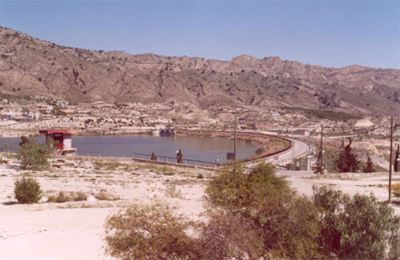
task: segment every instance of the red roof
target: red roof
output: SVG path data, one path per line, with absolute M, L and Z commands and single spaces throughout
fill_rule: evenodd
M 73 129 L 50 129 L 46 130 L 39 130 L 39 133 L 44 134 L 76 134 L 77 132 L 77 130 Z

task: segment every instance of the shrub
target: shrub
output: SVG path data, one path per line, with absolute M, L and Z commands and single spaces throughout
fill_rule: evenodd
M 181 190 L 176 188 L 176 185 L 171 185 L 167 186 L 165 193 L 165 196 L 171 198 L 177 198 L 184 199 L 183 195 L 182 194 Z
M 399 198 L 400 196 L 400 183 L 396 183 L 392 185 L 391 188 L 392 193 L 395 197 Z
M 367 161 L 367 162 L 363 169 L 363 172 L 366 173 L 370 173 L 375 172 L 375 168 L 374 167 L 371 159 L 369 155 L 368 154 Z
M 73 198 L 74 201 L 86 201 L 88 197 L 87 195 L 82 192 L 79 192 L 75 193 L 75 194 Z
M 49 195 L 48 198 L 47 202 L 49 203 L 53 203 L 56 202 L 57 198 L 57 196 L 55 195 Z
M 242 219 L 236 215 L 220 211 L 212 213 L 209 223 L 202 228 L 200 238 L 200 244 L 201 252 L 203 257 L 200 259 L 265 259 L 262 257 L 266 254 L 260 232 L 251 226 L 248 221 L 242 221 Z
M 56 199 L 57 204 L 58 203 L 62 203 L 70 201 L 72 201 L 72 198 L 66 193 L 62 191 L 59 191 L 59 193 Z
M 95 198 L 99 200 L 106 200 L 110 201 L 117 200 L 120 198 L 109 193 L 105 190 L 104 189 L 99 192 L 99 193 L 95 195 Z
M 42 197 L 42 191 L 40 187 L 40 185 L 35 179 L 31 178 L 26 178 L 25 176 L 21 178 L 23 179 L 16 179 L 14 183 L 15 187 L 14 190 L 15 198 L 19 201 L 17 202 L 27 204 L 33 203 L 37 203 Z
M 197 179 L 203 179 L 205 177 L 201 174 L 198 174 Z
M 186 221 L 184 217 L 173 212 L 168 207 L 142 206 L 136 205 L 107 218 L 105 226 L 106 230 L 107 254 L 120 259 L 400 259 L 400 219 L 388 205 L 379 203 L 373 195 L 367 196 L 358 194 L 353 197 L 323 187 L 319 189 L 315 187 L 312 201 L 306 197 L 301 197 L 291 190 L 283 177 L 276 176 L 273 165 L 262 163 L 252 169 L 249 174 L 245 174 L 242 168 L 237 165 L 231 169 L 220 172 L 209 184 L 206 191 L 213 209 L 207 212 L 207 223 L 195 223 Z M 171 186 L 170 191 L 176 193 L 176 188 Z
M 232 211 L 239 211 L 244 209 L 249 210 L 255 205 L 260 205 L 266 196 L 278 190 L 284 190 L 289 191 L 289 186 L 284 177 L 280 177 L 276 175 L 274 166 L 272 164 L 260 163 L 251 170 L 249 174 L 244 174 L 244 171 L 241 165 L 236 165 L 230 170 L 223 170 L 217 174 L 217 175 L 209 184 L 206 190 L 210 202 L 216 205 Z
M 53 202 L 62 203 L 70 201 L 86 201 L 87 199 L 87 195 L 81 192 L 76 192 L 78 193 L 73 192 L 69 192 L 59 191 L 58 195 L 49 195 L 48 198 L 47 202 L 51 203 Z
M 261 155 L 266 152 L 265 148 L 259 148 L 255 151 L 256 155 Z
M 320 241 L 320 245 L 328 251 L 333 253 L 340 259 L 400 259 L 400 217 L 396 216 L 393 209 L 386 204 L 380 203 L 372 193 L 369 196 L 357 194 L 353 197 L 344 194 L 340 191 L 335 191 L 325 187 L 319 188 L 313 187 L 314 192 L 313 199 L 314 205 L 319 208 L 320 212 L 321 236 Z
M 120 211 L 116 214 L 108 217 L 105 224 L 105 231 L 106 253 L 109 255 L 118 259 L 201 259 L 196 252 L 197 246 L 195 240 L 189 237 L 186 232 L 189 224 L 182 215 L 175 214 L 165 208 L 156 208 L 149 206 L 134 205 L 124 211 Z

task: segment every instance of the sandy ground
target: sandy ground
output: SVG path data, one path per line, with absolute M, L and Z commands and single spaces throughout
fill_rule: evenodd
M 104 254 L 104 222 L 107 216 L 134 203 L 169 204 L 178 210 L 194 220 L 201 219 L 201 214 L 205 200 L 204 193 L 205 186 L 212 173 L 204 170 L 158 166 L 136 163 L 129 161 L 122 163 L 99 163 L 87 161 L 67 161 L 63 168 L 43 172 L 19 171 L 16 163 L 9 165 L 0 165 L 0 259 L 4 260 L 9 259 L 109 259 Z M 292 187 L 296 188 L 300 194 L 312 196 L 312 185 L 328 185 L 335 189 L 340 189 L 349 194 L 361 193 L 366 194 L 373 193 L 382 201 L 387 200 L 388 192 L 385 186 L 388 182 L 387 174 L 378 173 L 370 174 L 331 174 L 319 177 L 309 172 L 300 172 L 280 171 L 279 174 L 287 175 Z M 13 194 L 15 178 L 22 175 L 36 177 L 40 184 L 45 195 L 40 203 L 31 205 L 16 204 Z M 88 195 L 87 201 L 57 203 L 47 203 L 48 196 L 56 194 L 60 191 L 69 192 L 82 192 Z M 95 198 L 102 190 L 107 194 L 109 199 L 120 198 L 117 200 L 99 200 Z M 394 175 L 394 181 L 400 181 L 400 175 Z M 400 207 L 394 205 L 396 212 L 400 215 Z M 200 173 L 205 178 L 197 178 Z

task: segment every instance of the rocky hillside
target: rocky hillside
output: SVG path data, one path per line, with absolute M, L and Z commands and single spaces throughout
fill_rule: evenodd
M 199 58 L 158 56 L 154 54 L 132 55 L 119 51 L 106 52 L 67 47 L 44 41 L 10 29 L 0 27 L 0 91 L 5 94 L 11 94 L 21 96 L 44 96 L 52 98 L 61 98 L 75 103 L 102 100 L 109 102 L 177 102 L 188 101 L 197 106 L 204 108 L 216 105 L 226 106 L 245 105 L 264 107 L 299 107 L 313 109 L 330 109 L 355 113 L 388 115 L 393 114 L 400 115 L 400 70 L 390 69 L 377 69 L 355 65 L 338 69 L 307 65 L 294 61 L 283 61 L 278 57 L 268 57 L 260 60 L 248 55 L 241 55 L 229 61 L 209 60 Z

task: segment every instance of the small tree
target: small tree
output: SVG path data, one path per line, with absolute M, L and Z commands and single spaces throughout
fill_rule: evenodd
M 324 174 L 324 167 L 325 169 L 323 162 L 323 153 L 322 149 L 319 153 L 317 161 L 314 166 L 311 167 L 311 168 L 315 174 Z
M 42 191 L 39 184 L 35 179 L 31 178 L 26 178 L 25 176 L 21 178 L 23 179 L 16 179 L 14 183 L 15 187 L 14 190 L 15 198 L 21 203 L 37 203 L 42 197 Z
M 152 160 L 157 160 L 157 158 L 154 153 L 153 151 L 150 158 Z
M 363 172 L 366 173 L 370 173 L 375 172 L 375 168 L 374 167 L 371 159 L 369 155 L 368 155 L 367 159 L 367 163 L 366 166 L 364 166 Z
M 17 158 L 21 160 L 21 168 L 24 169 L 41 170 L 49 166 L 48 160 L 51 156 L 54 150 L 53 146 L 53 142 L 49 140 L 44 144 L 36 143 L 35 139 L 28 139 L 21 136 L 22 142 L 20 143 L 21 147 L 18 151 Z
M 352 141 L 350 137 L 349 139 L 349 144 L 345 146 L 343 150 L 341 151 L 337 160 L 336 159 L 336 164 L 340 172 L 354 172 L 358 171 L 359 167 L 358 165 L 360 162 L 352 150 L 351 145 Z

